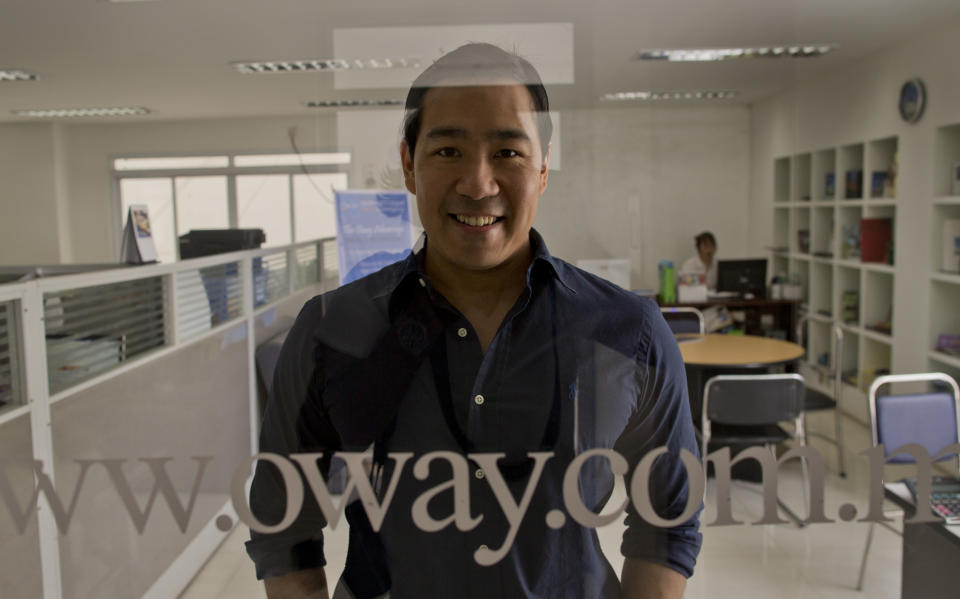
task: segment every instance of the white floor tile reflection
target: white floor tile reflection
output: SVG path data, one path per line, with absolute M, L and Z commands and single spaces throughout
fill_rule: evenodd
M 734 526 L 703 526 L 704 543 L 694 576 L 688 581 L 686 599 L 761 597 L 832 599 L 867 597 L 874 599 L 897 598 L 900 593 L 901 538 L 880 526 L 876 528 L 867 568 L 864 589 L 857 593 L 855 586 L 868 524 L 840 521 L 797 528 L 791 524 L 758 526 L 749 524 L 762 516 L 762 497 L 755 486 L 736 484 L 732 491 L 734 517 L 747 523 Z M 265 597 L 261 583 L 255 579 L 252 564 L 242 548 L 249 532 L 241 526 L 231 534 L 183 594 L 184 599 L 249 599 Z M 868 432 L 860 426 L 850 422 L 847 427 L 847 478 L 838 477 L 832 445 L 814 443 L 824 456 L 828 469 L 825 488 L 825 508 L 828 517 L 835 519 L 840 505 L 850 502 L 865 512 L 869 484 L 865 460 L 855 455 L 870 445 Z M 335 584 L 345 560 L 347 533 L 345 524 L 335 531 L 328 531 L 328 580 Z M 786 465 L 780 481 L 780 497 L 802 514 L 801 472 L 797 464 Z M 620 571 L 623 560 L 619 553 L 622 523 L 598 530 L 601 544 L 615 570 Z M 715 517 L 713 480 L 707 487 L 707 509 L 702 521 L 709 524 Z M 813 428 L 832 429 L 832 416 L 810 418 L 809 425 Z M 619 504 L 623 496 L 623 487 L 618 487 L 610 505 Z

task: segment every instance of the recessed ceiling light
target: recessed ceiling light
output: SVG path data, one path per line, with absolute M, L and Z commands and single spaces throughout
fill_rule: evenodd
M 149 114 L 152 111 L 143 107 L 96 107 L 93 108 L 37 109 L 13 110 L 12 113 L 19 116 L 39 118 L 67 118 L 82 117 L 125 116 L 136 116 Z
M 680 100 L 722 100 L 736 97 L 739 93 L 734 90 L 678 90 L 676 91 L 636 91 L 611 93 L 600 96 L 603 101 L 632 101 L 639 100 L 643 101 Z
M 691 49 L 645 50 L 638 53 L 635 58 L 641 60 L 686 62 L 705 61 L 719 61 L 746 58 L 800 58 L 821 56 L 837 48 L 835 44 L 819 44 L 815 45 L 799 45 L 741 48 Z
M 38 76 L 20 69 L 0 69 L 0 81 L 23 81 L 36 80 Z
M 384 106 L 401 106 L 405 104 L 405 101 L 400 99 L 382 99 L 380 100 L 312 100 L 304 102 L 304 105 L 310 108 L 349 107 Z
M 231 64 L 241 73 L 276 73 L 337 71 L 351 69 L 384 69 L 419 68 L 420 64 L 419 58 L 373 58 L 371 59 L 324 59 L 244 62 L 235 62 Z

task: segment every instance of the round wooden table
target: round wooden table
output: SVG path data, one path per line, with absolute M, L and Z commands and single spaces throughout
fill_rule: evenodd
M 676 336 L 685 365 L 689 366 L 727 368 L 759 368 L 791 362 L 801 357 L 805 351 L 802 346 L 788 341 L 758 336 L 709 334 L 705 336 L 682 334 Z

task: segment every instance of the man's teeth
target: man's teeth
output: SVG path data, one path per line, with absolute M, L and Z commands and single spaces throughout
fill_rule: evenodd
M 473 216 L 468 216 L 457 214 L 456 219 L 460 222 L 472 226 L 485 226 L 494 223 L 498 217 L 488 216 L 477 217 Z

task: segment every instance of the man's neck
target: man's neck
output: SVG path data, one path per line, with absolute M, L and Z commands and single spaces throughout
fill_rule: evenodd
M 477 270 L 464 269 L 431 255 L 428 242 L 426 250 L 425 267 L 434 288 L 467 318 L 478 334 L 482 349 L 486 350 L 507 313 L 516 301 L 526 284 L 526 272 L 532 260 L 532 248 L 528 247 L 524 252 L 491 269 Z

